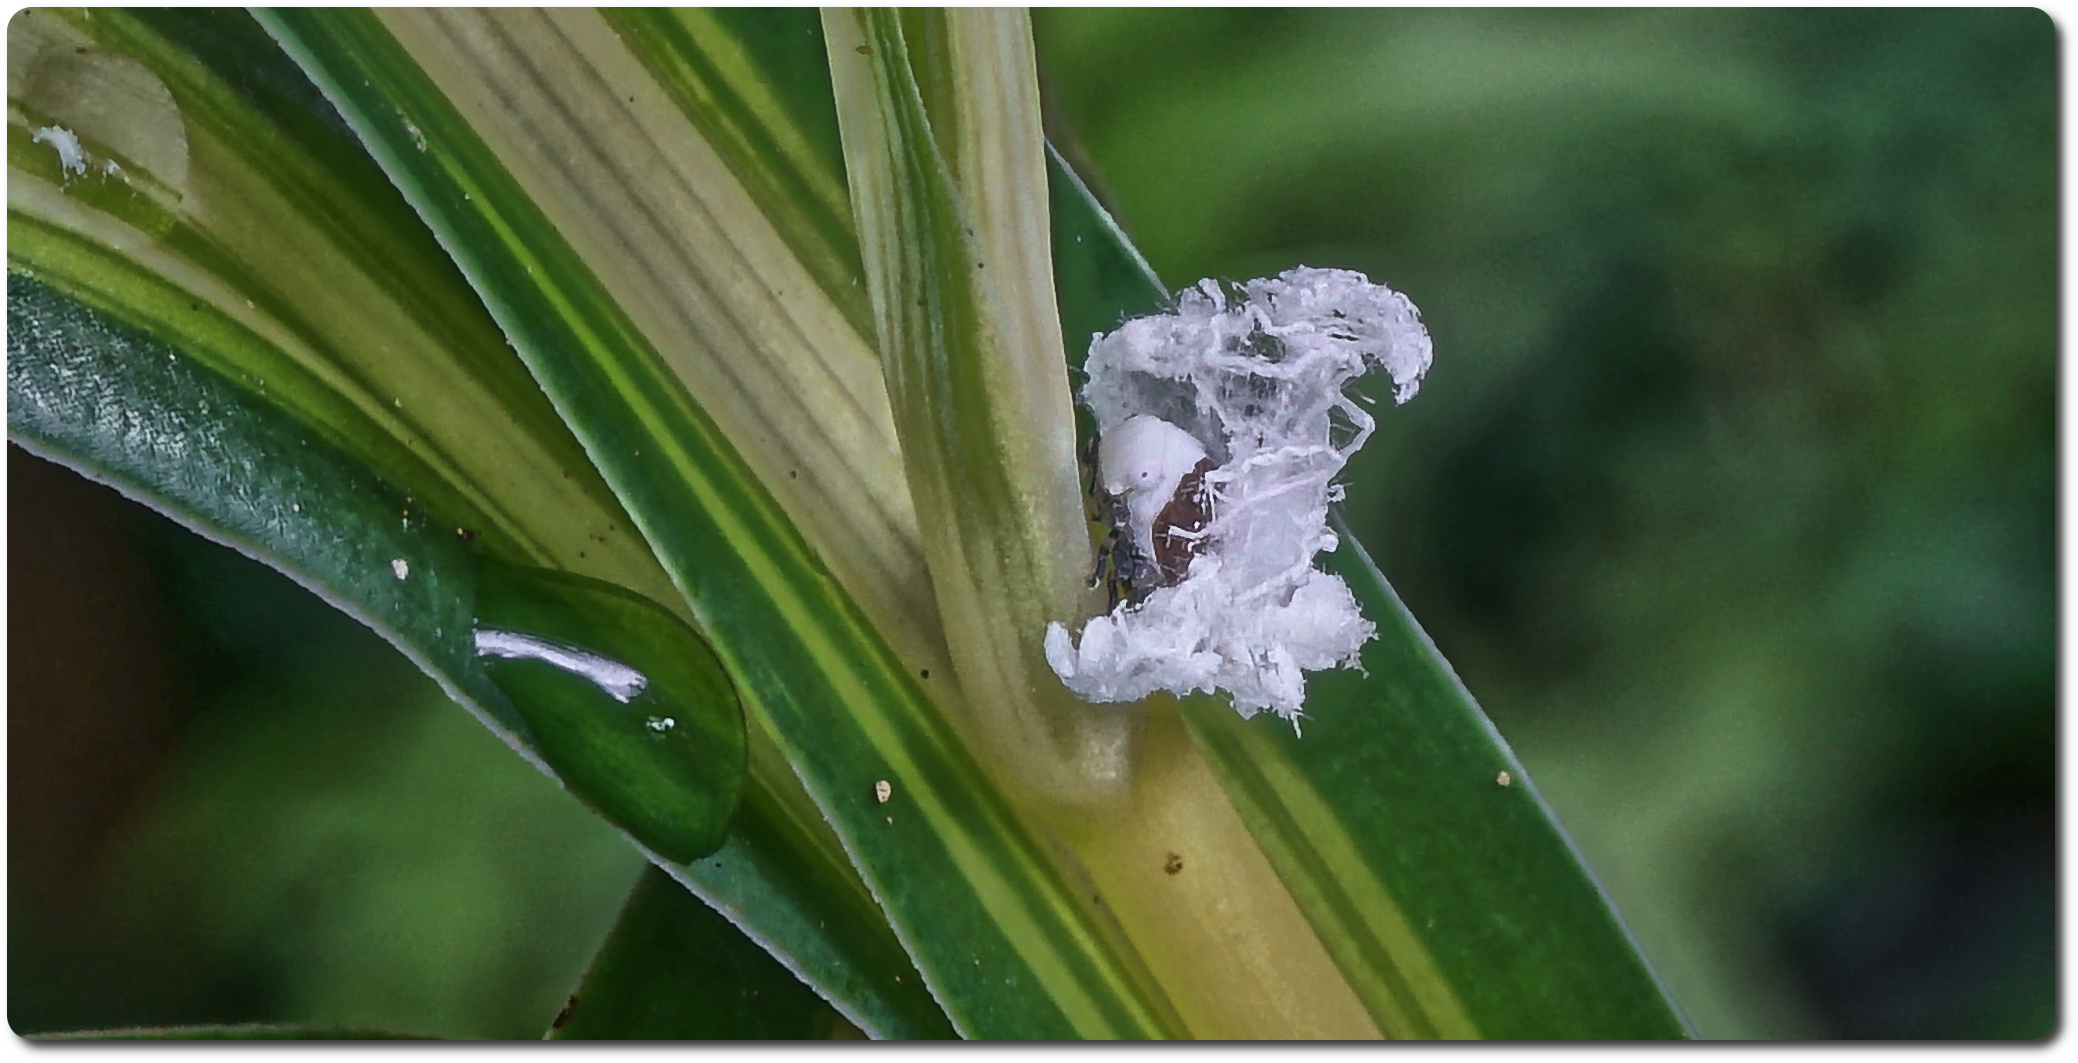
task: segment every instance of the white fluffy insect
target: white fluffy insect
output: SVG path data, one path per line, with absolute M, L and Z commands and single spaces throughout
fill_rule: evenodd
M 1314 556 L 1337 545 L 1325 522 L 1337 472 L 1372 433 L 1373 419 L 1344 392 L 1345 384 L 1376 368 L 1388 373 L 1400 403 L 1414 396 L 1432 358 L 1429 336 L 1406 297 L 1353 271 L 1300 268 L 1227 291 L 1209 279 L 1179 294 L 1174 312 L 1132 321 L 1092 342 L 1082 397 L 1097 419 L 1096 492 L 1114 531 L 1097 564 L 1112 571 L 1113 608 L 1085 625 L 1078 641 L 1059 623 L 1049 625 L 1044 644 L 1049 663 L 1072 691 L 1094 702 L 1135 701 L 1157 691 L 1227 690 L 1243 717 L 1266 709 L 1296 722 L 1304 707 L 1304 671 L 1352 665 L 1374 632 L 1340 578 L 1314 568 Z

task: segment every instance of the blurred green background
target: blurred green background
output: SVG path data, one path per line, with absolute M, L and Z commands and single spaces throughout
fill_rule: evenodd
M 1434 332 L 1438 361 L 1416 401 L 1381 415 L 1379 434 L 1349 471 L 1349 516 L 1403 596 L 1520 753 L 1701 1034 L 1713 1037 L 2036 1037 L 2055 1023 L 2056 40 L 2038 11 L 1050 11 L 1035 16 L 1057 133 L 1170 285 L 1271 274 L 1296 264 L 1357 268 L 1410 294 Z M 582 971 L 640 868 L 640 859 L 366 632 L 270 572 L 9 448 L 9 1020 L 16 1031 L 170 1022 L 326 1021 L 455 1036 L 538 1036 Z

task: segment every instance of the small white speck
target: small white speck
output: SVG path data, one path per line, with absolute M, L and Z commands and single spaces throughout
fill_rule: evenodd
M 427 145 L 423 133 L 414 123 L 406 120 L 405 127 L 413 142 L 416 149 L 422 153 L 426 151 Z
M 675 719 L 670 717 L 658 717 L 652 716 L 647 718 L 646 725 L 650 730 L 659 734 L 668 732 L 675 727 Z
M 410 570 L 408 562 L 405 558 L 394 558 L 390 564 L 395 578 L 401 581 L 409 577 Z
M 299 514 L 301 511 L 300 503 L 292 503 L 292 511 Z
M 892 797 L 892 784 L 886 779 L 876 780 L 874 787 L 874 794 L 878 803 L 886 804 Z

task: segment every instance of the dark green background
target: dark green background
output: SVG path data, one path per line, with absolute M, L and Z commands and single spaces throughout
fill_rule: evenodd
M 1435 333 L 1437 363 L 1417 400 L 1380 416 L 1380 433 L 1350 470 L 1349 514 L 1382 567 L 1522 755 L 1704 1037 L 2039 1037 L 2054 1019 L 2056 37 L 2039 11 L 1952 12 L 1046 11 L 1036 18 L 1058 135 L 1169 283 L 1270 274 L 1296 264 L 1357 268 L 1410 294 Z M 614 835 L 504 749 L 371 636 L 269 573 L 10 449 L 9 1020 L 18 1032 L 91 1025 L 268 1020 L 365 1024 L 455 1036 L 538 1036 L 584 968 L 641 865 Z

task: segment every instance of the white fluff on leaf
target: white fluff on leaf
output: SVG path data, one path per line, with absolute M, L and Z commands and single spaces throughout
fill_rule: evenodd
M 1208 279 L 1178 295 L 1174 312 L 1130 321 L 1091 344 L 1082 396 L 1097 421 L 1100 448 L 1098 490 L 1109 495 L 1125 557 L 1141 557 L 1164 532 L 1162 517 L 1197 461 L 1210 513 L 1201 530 L 1177 531 L 1169 541 L 1188 540 L 1190 554 L 1176 554 L 1180 579 L 1144 563 L 1131 566 L 1136 593 L 1084 627 L 1078 641 L 1059 623 L 1049 624 L 1044 645 L 1048 662 L 1071 690 L 1089 702 L 1133 702 L 1156 692 L 1227 691 L 1244 718 L 1266 709 L 1296 723 L 1304 708 L 1305 671 L 1356 665 L 1361 646 L 1376 634 L 1341 578 L 1313 567 L 1315 554 L 1337 548 L 1326 522 L 1328 504 L 1340 495 L 1332 479 L 1372 432 L 1373 420 L 1343 389 L 1374 368 L 1390 376 L 1398 403 L 1412 398 L 1432 360 L 1430 339 L 1409 299 L 1355 271 L 1301 268 L 1227 289 Z

